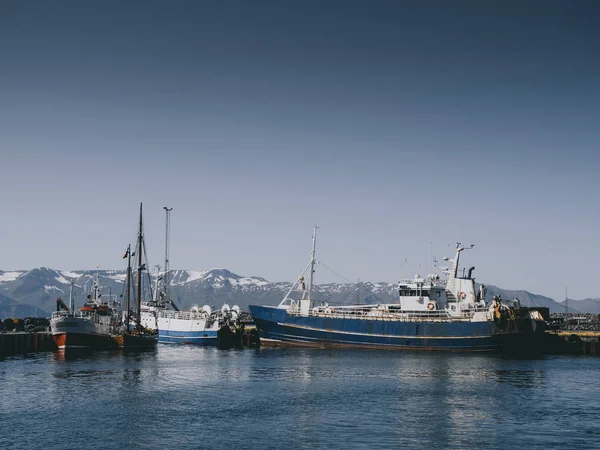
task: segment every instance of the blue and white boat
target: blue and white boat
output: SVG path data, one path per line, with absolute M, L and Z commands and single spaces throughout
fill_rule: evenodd
M 459 259 L 462 252 L 472 247 L 465 247 L 458 242 L 454 259 L 447 259 L 453 266 L 445 272 L 449 277 L 445 282 L 436 274 L 400 282 L 398 303 L 384 304 L 340 306 L 314 305 L 312 297 L 315 264 L 316 226 L 313 233 L 311 260 L 296 282 L 278 306 L 249 306 L 261 339 L 261 345 L 282 345 L 293 346 L 370 348 L 408 350 L 485 351 L 513 351 L 536 350 L 545 327 L 544 319 L 538 311 L 505 304 L 497 297 L 487 306 L 485 302 L 486 289 L 482 285 L 476 293 L 473 266 L 466 275 L 458 276 Z M 304 280 L 305 271 L 309 271 L 308 284 Z M 294 291 L 301 298 L 293 300 Z
M 156 308 L 153 313 L 149 311 L 149 317 L 154 316 L 158 330 L 158 339 L 160 343 L 175 343 L 205 345 L 223 346 L 219 339 L 219 331 L 224 327 L 229 327 L 231 323 L 235 323 L 239 315 L 239 307 L 235 306 L 231 308 L 226 304 L 219 310 L 212 312 L 210 306 L 205 305 L 201 308 L 197 306 L 193 306 L 189 311 L 179 311 L 171 309 L 160 308 Z
M 240 314 L 240 308 L 235 305 L 231 308 L 226 303 L 220 309 L 213 311 L 211 307 L 207 305 L 200 307 L 195 305 L 188 311 L 180 311 L 169 295 L 170 284 L 169 277 L 169 236 L 171 208 L 164 207 L 166 214 L 165 255 L 164 272 L 160 272 L 160 266 L 157 266 L 159 270 L 156 276 L 156 282 L 155 297 L 141 305 L 141 323 L 144 329 L 158 331 L 158 343 L 209 345 L 218 346 L 222 348 L 228 348 L 234 345 L 238 319 Z M 157 286 L 162 280 L 162 287 Z

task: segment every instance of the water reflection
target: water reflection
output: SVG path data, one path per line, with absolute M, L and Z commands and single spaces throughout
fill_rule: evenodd
M 141 377 L 140 378 L 141 373 L 141 369 L 125 369 L 123 372 L 122 378 L 123 384 L 127 387 L 131 387 L 131 385 L 139 384 Z
M 58 350 L 52 353 L 53 360 L 58 362 L 67 361 L 85 361 L 104 360 L 108 360 L 113 357 L 119 357 L 123 354 L 120 350 L 104 351 L 98 351 L 82 348 L 74 348 L 76 349 Z
M 545 374 L 543 370 L 508 369 L 500 369 L 492 372 L 494 380 L 499 383 L 507 383 L 520 388 L 540 388 L 544 386 L 545 380 Z
M 67 370 L 65 371 L 57 372 L 53 374 L 54 377 L 60 379 L 65 379 L 73 377 L 92 378 L 97 377 L 101 377 L 116 373 L 112 370 L 80 370 L 76 371 L 72 370 Z
M 159 345 L 157 351 L 138 353 L 120 352 L 46 353 L 33 358 L 4 361 L 0 378 L 7 394 L 3 400 L 4 414 L 0 423 L 0 435 L 7 435 L 14 429 L 36 429 L 48 449 L 65 448 L 65 433 L 57 422 L 70 424 L 75 428 L 67 443 L 74 448 L 90 448 L 90 431 L 103 448 L 129 447 L 136 448 L 338 448 L 463 448 L 469 450 L 484 448 L 545 448 L 554 443 L 569 443 L 560 437 L 566 432 L 590 449 L 596 443 L 600 406 L 588 400 L 600 394 L 600 388 L 590 381 L 600 368 L 600 359 L 509 360 L 492 356 L 407 353 L 351 350 L 277 349 L 222 351 L 212 348 Z M 37 438 L 26 436 L 20 442 L 22 448 L 39 447 Z M 156 427 L 158 417 L 162 427 Z

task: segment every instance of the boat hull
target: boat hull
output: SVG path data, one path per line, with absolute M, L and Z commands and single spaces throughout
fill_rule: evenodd
M 260 335 L 261 345 L 316 347 L 366 348 L 375 349 L 474 352 L 492 352 L 508 348 L 508 342 L 511 348 L 518 348 L 520 343 L 530 340 L 526 334 L 518 331 L 503 331 L 495 329 L 493 322 L 485 321 L 474 322 L 464 321 L 412 321 L 386 320 L 374 318 L 363 319 L 289 315 L 286 310 L 274 307 L 255 306 L 251 305 L 250 309 Z
M 113 340 L 119 348 L 128 349 L 149 349 L 156 348 L 158 340 L 156 335 L 136 334 L 126 334 L 122 334 L 113 336 Z
M 218 345 L 218 328 L 214 325 L 207 328 L 207 323 L 205 318 L 177 318 L 168 316 L 166 317 L 159 317 L 157 321 L 158 327 L 158 339 L 160 343 L 179 344 L 206 345 Z M 176 312 L 171 314 L 177 315 Z
M 103 350 L 116 348 L 117 346 L 112 339 L 110 335 L 106 334 L 80 333 L 78 332 L 58 332 L 51 335 L 59 350 L 76 349 L 82 349 L 82 348 Z
M 110 329 L 111 323 L 111 317 L 107 316 L 87 316 L 83 317 L 63 316 L 58 316 L 51 319 L 50 323 L 53 339 L 59 349 L 72 349 L 77 348 L 100 349 L 111 349 L 116 347 L 111 337 Z
M 221 349 L 242 348 L 242 339 L 241 330 L 236 327 L 231 327 L 227 324 L 223 324 L 220 328 L 217 334 L 218 338 L 218 348 Z
M 159 333 L 158 340 L 160 343 L 204 345 L 217 345 L 218 343 L 217 330 L 189 331 L 170 329 L 165 330 L 159 328 Z

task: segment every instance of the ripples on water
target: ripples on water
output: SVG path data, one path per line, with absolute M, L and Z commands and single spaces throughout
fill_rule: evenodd
M 0 443 L 0 448 L 93 449 L 123 448 L 132 449 L 259 448 L 263 449 L 326 448 L 457 448 L 464 449 L 551 448 L 600 448 L 600 388 L 597 379 L 600 372 L 600 359 L 577 357 L 551 357 L 535 360 L 514 360 L 492 355 L 387 352 L 380 351 L 272 349 L 227 351 L 199 347 L 160 345 L 156 351 L 141 354 L 105 353 L 70 355 L 51 353 L 0 360 Z

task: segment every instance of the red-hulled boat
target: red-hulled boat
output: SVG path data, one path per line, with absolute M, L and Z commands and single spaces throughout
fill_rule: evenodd
M 96 278 L 93 287 L 92 292 L 88 297 L 88 301 L 79 310 L 74 310 L 71 284 L 70 303 L 68 308 L 61 299 L 57 299 L 57 311 L 52 314 L 50 323 L 53 338 L 58 348 L 62 350 L 78 348 L 103 349 L 117 348 L 112 336 L 118 321 L 118 313 L 116 309 L 107 303 L 103 303 L 100 298 L 98 282 Z

